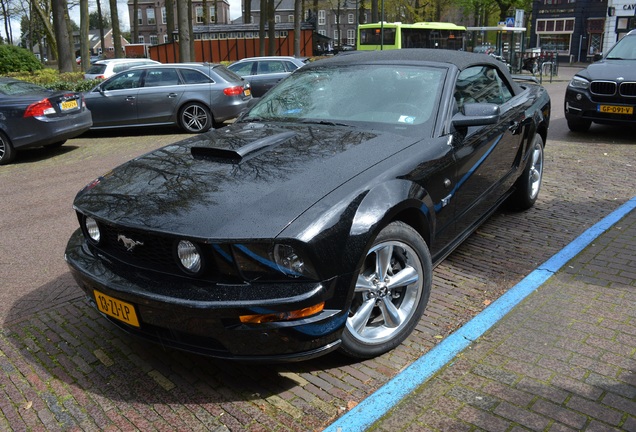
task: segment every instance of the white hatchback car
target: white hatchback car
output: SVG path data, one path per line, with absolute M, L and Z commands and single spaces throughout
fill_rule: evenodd
M 150 59 L 134 58 L 124 58 L 120 59 L 106 59 L 97 61 L 91 65 L 84 75 L 85 79 L 105 79 L 110 77 L 119 72 L 124 71 L 132 67 L 153 64 L 159 64 L 159 62 Z

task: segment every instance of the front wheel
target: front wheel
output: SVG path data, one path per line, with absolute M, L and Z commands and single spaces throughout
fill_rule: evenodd
M 510 198 L 512 205 L 522 210 L 530 209 L 535 204 L 541 187 L 544 161 L 544 153 L 543 155 L 544 146 L 542 138 L 539 134 L 536 134 L 533 141 L 530 151 L 530 155 L 523 172 L 516 184 L 516 189 Z
M 590 128 L 592 122 L 590 120 L 574 119 L 567 119 L 567 124 L 570 131 L 575 132 L 587 132 Z
M 432 280 L 432 267 L 431 258 L 427 245 L 419 234 L 411 227 L 401 222 L 393 222 L 381 231 L 367 253 L 357 278 L 354 295 L 342 339 L 341 351 L 348 356 L 356 358 L 369 358 L 377 356 L 393 349 L 408 337 L 422 316 L 430 295 Z
M 7 136 L 2 132 L 0 132 L 0 165 L 6 165 L 11 163 L 15 158 L 16 152 Z
M 190 133 L 200 133 L 205 132 L 211 128 L 213 124 L 213 118 L 208 108 L 200 103 L 192 102 L 183 106 L 179 115 L 179 125 L 186 131 Z

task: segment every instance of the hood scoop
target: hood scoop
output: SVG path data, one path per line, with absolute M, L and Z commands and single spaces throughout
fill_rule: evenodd
M 237 149 L 232 149 L 212 147 L 195 146 L 191 148 L 191 153 L 194 158 L 198 160 L 207 160 L 222 163 L 235 164 L 239 164 L 256 156 L 267 150 L 271 149 L 287 141 L 297 134 L 290 131 L 277 134 L 254 141 Z

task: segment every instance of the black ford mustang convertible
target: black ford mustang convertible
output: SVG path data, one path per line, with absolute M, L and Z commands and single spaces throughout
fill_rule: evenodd
M 88 184 L 73 201 L 81 228 L 70 238 L 65 255 L 73 275 L 91 303 L 110 321 L 124 330 L 166 346 L 223 358 L 264 361 L 309 359 L 337 349 L 354 358 L 372 358 L 397 346 L 409 335 L 422 316 L 431 291 L 433 267 L 465 239 L 504 201 L 523 210 L 535 204 L 541 184 L 544 146 L 549 125 L 550 99 L 542 86 L 513 79 L 503 64 L 486 55 L 438 50 L 407 50 L 347 53 L 304 66 L 270 91 L 234 124 L 159 149 L 128 162 Z

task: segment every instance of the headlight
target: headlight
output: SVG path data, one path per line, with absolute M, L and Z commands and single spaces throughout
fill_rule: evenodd
M 583 90 L 587 90 L 589 88 L 590 82 L 587 80 L 583 78 L 576 76 L 574 76 L 571 81 L 570 80 L 569 86 L 575 89 Z
M 177 245 L 177 256 L 182 267 L 188 272 L 194 274 L 198 273 L 202 267 L 202 260 L 201 255 L 196 245 L 191 242 L 187 240 L 180 240 Z
M 87 217 L 84 219 L 85 231 L 86 233 L 93 242 L 99 243 L 101 236 L 100 230 L 96 220 L 91 217 Z
M 302 278 L 316 280 L 317 276 L 315 271 L 308 258 L 299 248 L 286 243 L 255 243 L 253 244 L 237 244 L 233 246 L 235 259 L 239 270 L 245 279 L 250 280 L 279 280 L 284 276 L 288 278 Z

